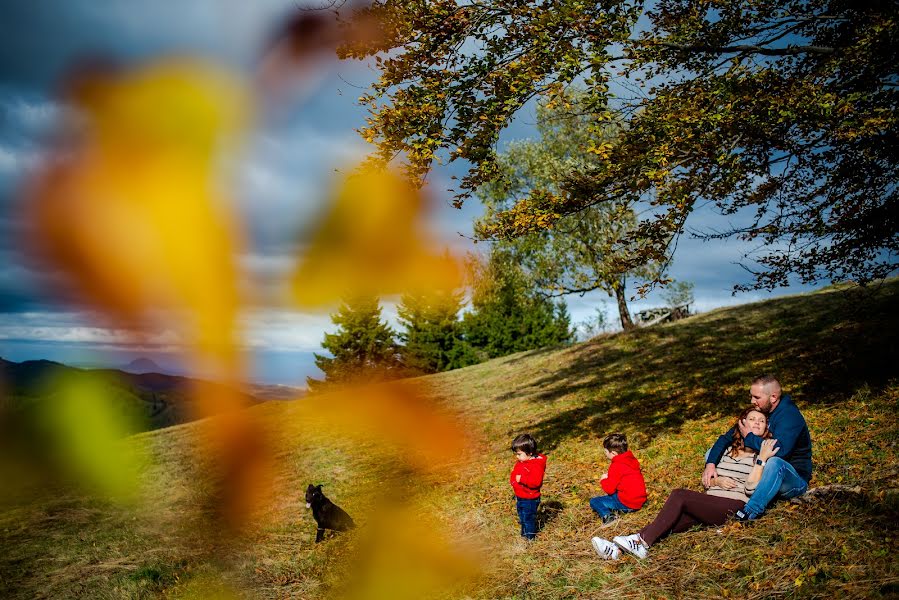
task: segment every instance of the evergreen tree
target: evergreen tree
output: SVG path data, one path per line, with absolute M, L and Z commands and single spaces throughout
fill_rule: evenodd
M 332 358 L 315 353 L 315 365 L 325 373 L 324 381 L 307 377 L 307 384 L 311 391 L 321 391 L 333 384 L 392 378 L 400 375 L 399 351 L 393 330 L 380 320 L 381 310 L 377 296 L 359 296 L 345 299 L 330 320 L 339 327 L 335 333 L 325 334 L 322 348 L 332 353 Z
M 456 347 L 462 344 L 459 314 L 463 304 L 463 294 L 448 290 L 439 290 L 428 293 L 410 293 L 404 294 L 398 307 L 399 318 L 406 331 L 399 336 L 404 344 L 402 351 L 403 362 L 406 367 L 427 373 L 432 373 L 447 370 L 478 362 L 472 355 Z
M 495 246 L 485 264 L 476 260 L 471 261 L 470 268 L 473 280 L 472 311 L 466 313 L 463 318 L 464 341 L 483 359 L 498 357 L 517 352 L 570 342 L 573 337 L 568 312 L 563 302 L 554 302 L 540 293 L 526 274 L 515 261 L 513 255 Z

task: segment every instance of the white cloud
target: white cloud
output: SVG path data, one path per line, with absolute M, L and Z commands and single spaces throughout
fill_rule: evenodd
M 36 99 L 28 100 L 20 96 L 13 95 L 0 98 L 0 106 L 7 119 L 13 124 L 19 126 L 27 132 L 33 134 L 39 134 L 47 132 L 57 123 L 64 111 L 62 107 L 57 103 L 47 99 Z
M 245 332 L 244 340 L 247 347 L 256 350 L 301 351 L 319 351 L 325 331 L 334 329 L 327 314 L 313 314 L 284 310 L 258 310 L 246 313 L 242 319 L 242 325 Z
M 29 149 L 13 148 L 6 146 L 0 145 L 0 176 L 11 176 L 15 179 L 24 175 L 36 167 L 40 159 L 40 155 L 37 151 Z

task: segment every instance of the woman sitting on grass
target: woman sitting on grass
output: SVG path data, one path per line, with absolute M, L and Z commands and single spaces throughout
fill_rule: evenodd
M 751 432 L 765 439 L 758 454 L 743 445 L 743 438 L 735 424 L 733 441 L 730 451 L 725 454 L 717 466 L 718 474 L 705 494 L 685 489 L 677 489 L 672 492 L 654 521 L 635 534 L 615 537 L 612 542 L 598 537 L 592 538 L 593 547 L 602 558 L 616 560 L 620 554 L 619 547 L 642 559 L 647 557 L 649 547 L 667 535 L 686 531 L 697 525 L 720 525 L 745 505 L 760 479 L 765 461 L 777 452 L 767 429 L 767 416 L 754 408 L 747 408 L 737 417 L 736 424 L 744 419 Z

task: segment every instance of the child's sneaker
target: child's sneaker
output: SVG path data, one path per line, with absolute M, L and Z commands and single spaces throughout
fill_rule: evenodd
M 610 526 L 614 524 L 618 521 L 619 516 L 613 513 L 608 514 L 602 517 L 602 524 L 599 528 L 605 528 Z
M 591 540 L 593 547 L 599 556 L 604 559 L 611 560 L 617 560 L 620 555 L 620 551 L 616 544 L 602 538 L 594 537 Z
M 617 536 L 613 538 L 613 542 L 630 553 L 641 559 L 645 559 L 648 554 L 648 548 L 643 543 L 639 534 L 633 534 L 628 536 Z

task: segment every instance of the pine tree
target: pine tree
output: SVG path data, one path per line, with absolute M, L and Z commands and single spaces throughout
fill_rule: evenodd
M 466 313 L 463 318 L 464 341 L 483 359 L 498 357 L 512 353 L 570 342 L 573 337 L 568 313 L 563 301 L 554 302 L 538 292 L 533 283 L 515 261 L 512 255 L 495 246 L 487 262 L 473 261 L 470 267 L 474 281 L 471 311 Z
M 393 378 L 401 375 L 399 349 L 395 339 L 395 332 L 385 323 L 381 322 L 381 310 L 377 296 L 359 296 L 344 299 L 337 312 L 331 316 L 331 321 L 339 327 L 335 333 L 325 334 L 322 348 L 330 352 L 332 357 L 314 354 L 316 366 L 326 374 L 324 381 L 307 377 L 307 384 L 311 391 L 322 391 L 335 384 Z
M 473 354 L 458 347 L 462 342 L 459 314 L 464 301 L 461 293 L 449 290 L 439 290 L 428 293 L 410 293 L 404 294 L 398 307 L 398 316 L 406 331 L 399 336 L 404 343 L 402 352 L 404 366 L 426 373 L 431 373 L 448 370 L 477 362 Z

